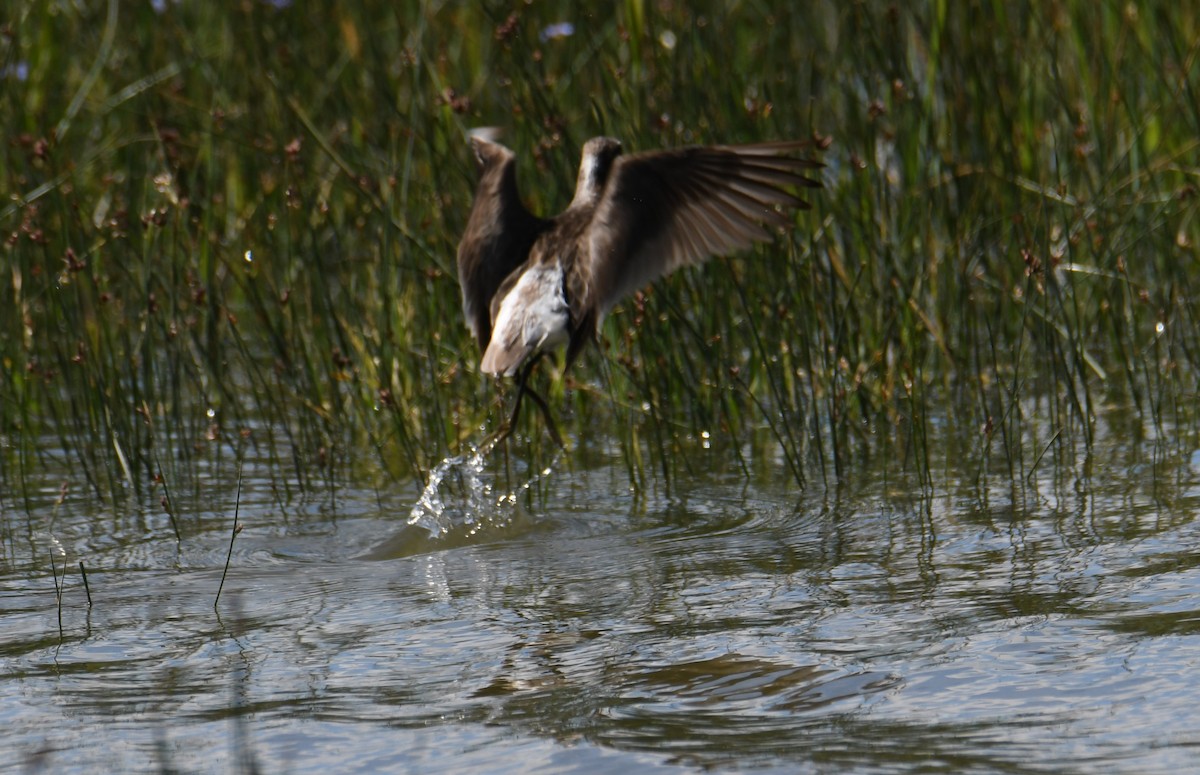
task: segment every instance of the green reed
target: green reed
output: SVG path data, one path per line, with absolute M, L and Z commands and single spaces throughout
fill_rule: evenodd
M 26 2 L 0 24 L 0 131 L 3 135 L 0 298 L 0 479 L 15 500 L 30 473 L 54 460 L 71 465 L 99 498 L 194 490 L 198 465 L 235 463 L 244 444 L 276 471 L 284 494 L 355 478 L 415 477 L 498 424 L 512 398 L 476 372 L 477 354 L 461 320 L 453 257 L 475 183 L 464 128 L 500 124 L 519 156 L 528 205 L 550 213 L 568 201 L 582 141 L 599 132 L 619 136 L 629 149 L 812 136 L 826 186 L 776 243 L 669 278 L 614 310 L 601 343 L 564 383 L 539 376 L 577 446 L 615 449 L 639 487 L 713 465 L 709 446 L 747 472 L 778 467 L 799 483 L 843 481 L 857 465 L 885 455 L 929 484 L 949 456 L 967 454 L 1016 481 L 1038 465 L 1076 466 L 1073 449 L 1091 447 L 1099 406 L 1128 401 L 1159 436 L 1196 440 L 1198 176 L 1200 13 L 1177 4 L 1057 3 L 804 4 L 626 4 L 580 16 L 572 3 L 429 6 L 405 1 L 370 10 L 248 1 L 233 5 L 168 1 L 161 4 Z M 509 452 L 517 459 L 547 459 L 552 451 L 537 412 L 527 411 Z M 952 449 L 930 448 L 931 424 L 951 427 Z M 573 36 L 540 40 L 539 32 L 562 20 L 574 23 Z

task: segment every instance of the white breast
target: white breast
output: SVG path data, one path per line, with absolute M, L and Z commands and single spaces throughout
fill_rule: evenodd
M 569 309 L 563 292 L 563 268 L 557 260 L 554 264 L 536 266 L 525 271 L 502 301 L 493 325 L 493 332 L 481 364 L 481 370 L 489 374 L 511 376 L 532 355 L 538 351 L 552 349 L 569 341 Z

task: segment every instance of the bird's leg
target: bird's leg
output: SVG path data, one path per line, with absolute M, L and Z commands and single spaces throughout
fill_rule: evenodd
M 548 402 L 537 392 L 530 387 L 527 382 L 535 364 L 548 354 L 547 351 L 540 351 L 528 363 L 524 373 L 520 378 L 518 402 L 522 394 L 527 394 L 539 406 L 547 425 L 547 429 L 552 439 L 558 447 L 565 449 L 565 445 L 554 421 Z
M 489 450 L 509 437 L 515 429 L 520 413 L 522 399 L 526 391 L 526 384 L 532 364 L 531 362 L 525 366 L 519 368 L 517 376 L 518 390 L 511 415 L 494 433 L 485 440 L 482 446 Z
M 565 445 L 553 419 L 549 406 L 545 399 L 539 394 L 530 388 L 526 387 L 525 391 L 535 402 L 541 410 L 547 425 L 547 429 L 556 445 L 565 449 Z
M 509 435 L 515 428 L 520 412 L 523 397 L 528 390 L 527 385 L 527 380 L 531 374 L 533 365 L 536 359 L 533 359 L 518 369 L 517 382 L 518 389 L 512 412 L 506 424 L 506 429 L 505 436 Z
M 496 436 L 491 440 L 494 445 L 507 438 L 515 429 L 524 396 L 528 395 L 540 408 L 547 423 L 547 427 L 553 441 L 560 447 L 565 447 L 556 425 L 553 420 L 549 406 L 545 399 L 528 385 L 528 381 L 535 365 L 545 354 L 544 352 L 536 355 L 518 370 L 517 377 L 518 390 L 512 413 L 506 422 L 497 432 Z

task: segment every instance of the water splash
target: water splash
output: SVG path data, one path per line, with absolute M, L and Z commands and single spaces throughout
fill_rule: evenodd
M 434 540 L 456 531 L 471 537 L 487 526 L 503 527 L 511 523 L 515 514 L 520 493 L 528 490 L 551 472 L 562 453 L 558 452 L 548 465 L 512 491 L 497 491 L 493 476 L 488 475 L 485 469 L 485 459 L 497 443 L 492 440 L 469 453 L 445 458 L 431 471 L 425 488 L 410 512 L 407 525 L 425 528 Z
M 409 525 L 425 527 L 435 539 L 452 530 L 457 523 L 474 524 L 491 510 L 492 484 L 484 479 L 483 454 L 476 450 L 471 453 L 445 458 L 432 470 L 424 490 L 411 511 L 407 521 Z

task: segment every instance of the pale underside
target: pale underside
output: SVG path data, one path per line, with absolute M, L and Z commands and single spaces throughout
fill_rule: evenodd
M 512 376 L 529 357 L 542 350 L 551 350 L 567 343 L 569 339 L 569 309 L 563 288 L 563 269 L 559 260 L 551 263 L 537 265 L 523 272 L 511 290 L 502 300 L 495 318 L 492 335 L 482 360 L 481 369 L 484 373 L 500 376 Z

